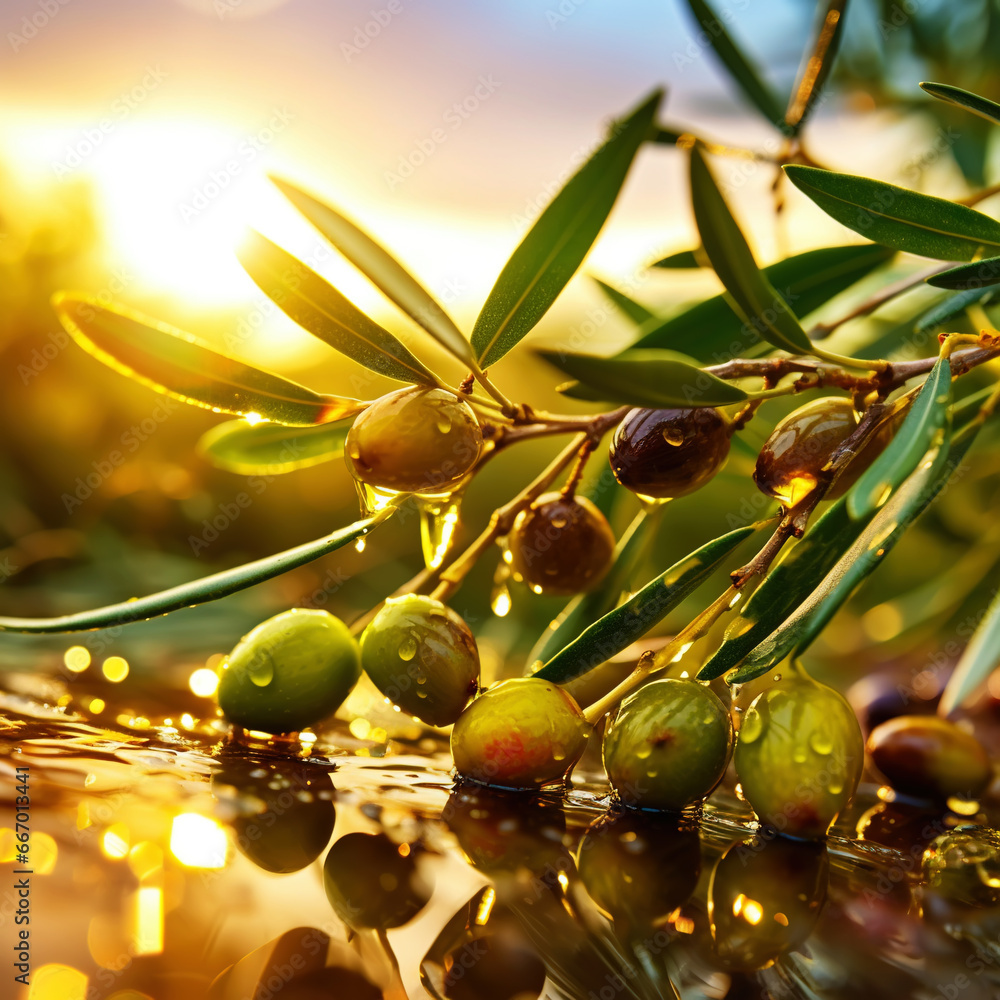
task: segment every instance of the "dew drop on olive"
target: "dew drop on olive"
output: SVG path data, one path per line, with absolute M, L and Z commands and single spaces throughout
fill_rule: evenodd
M 745 713 L 735 746 L 734 763 L 742 791 L 761 821 L 787 836 L 806 839 L 822 838 L 841 811 L 846 807 L 857 788 L 864 762 L 864 742 L 856 716 L 844 698 L 833 689 L 806 678 L 792 677 L 780 680 L 756 697 Z
M 730 447 L 730 429 L 728 421 L 720 411 L 711 407 L 649 409 L 635 408 L 628 413 L 615 431 L 609 453 L 610 465 L 618 482 L 636 495 L 657 499 L 676 498 L 692 493 L 710 481 L 726 462 Z
M 858 425 L 858 416 L 850 400 L 843 397 L 830 397 L 811 401 L 794 411 L 779 422 L 765 443 L 758 457 L 753 477 L 759 489 L 787 507 L 792 507 L 800 502 L 817 486 L 820 471 L 840 446 Z M 858 454 L 842 471 L 833 485 L 825 494 L 825 499 L 834 499 L 844 494 L 885 447 L 894 432 L 895 422 L 886 419 L 875 431 Z
M 603 513 L 589 500 L 581 496 L 564 497 L 558 492 L 543 494 L 533 505 L 519 514 L 508 537 L 508 547 L 512 569 L 516 579 L 522 580 L 537 593 L 568 596 L 594 589 L 610 567 L 615 546 L 614 534 Z
M 748 971 L 768 966 L 781 955 L 801 945 L 810 935 L 818 920 L 826 900 L 829 877 L 829 857 L 825 845 L 788 840 L 780 837 L 767 838 L 755 837 L 731 845 L 718 861 L 712 873 L 708 899 L 710 926 L 717 954 L 727 969 Z
M 218 704 L 229 721 L 244 728 L 273 733 L 294 732 L 315 724 L 332 714 L 343 702 L 360 676 L 360 656 L 358 644 L 342 621 L 326 611 L 310 609 L 293 609 L 270 618 L 256 627 L 240 641 L 219 667 Z
M 875 766 L 895 790 L 905 795 L 927 800 L 943 802 L 950 798 L 975 799 L 987 788 L 992 778 L 992 768 L 987 752 L 975 737 L 948 720 L 935 716 L 911 716 L 894 718 L 877 726 L 868 737 L 867 749 Z
M 455 488 L 476 464 L 482 445 L 482 432 L 475 413 L 466 401 L 444 389 L 411 386 L 388 393 L 376 400 L 356 418 L 345 440 L 345 459 L 354 479 L 377 489 L 430 494 L 444 494 Z
M 678 811 L 705 798 L 724 776 L 732 747 L 732 726 L 729 713 L 721 701 L 709 688 L 694 681 L 670 678 L 653 681 L 645 685 L 625 700 L 607 730 L 603 742 L 603 760 L 610 782 L 622 804 L 632 808 Z
M 687 817 L 623 811 L 605 815 L 593 823 L 579 843 L 577 862 L 580 877 L 593 901 L 615 920 L 633 926 L 653 927 L 686 902 L 696 889 L 701 869 L 701 850 L 697 824 Z
M 389 600 L 367 627 L 361 638 L 361 666 L 382 694 L 404 711 L 423 721 L 436 726 L 446 726 L 455 722 L 477 689 L 480 666 L 477 644 L 469 627 L 459 615 L 440 601 L 428 596 L 411 594 Z
M 502 681 L 479 695 L 460 716 L 452 731 L 451 749 L 457 771 L 461 777 L 483 784 L 507 788 L 536 789 L 543 785 L 564 780 L 583 754 L 591 729 L 576 702 L 559 686 L 538 678 L 525 677 Z
M 354 832 L 341 837 L 331 846 L 324 863 L 323 878 L 326 895 L 336 914 L 350 927 L 356 930 L 363 928 L 386 930 L 405 924 L 419 913 L 430 899 L 430 889 L 419 873 L 413 849 L 407 844 L 396 844 L 385 835 Z
M 288 873 L 301 870 L 316 860 L 328 844 L 335 822 L 334 792 L 329 770 L 318 765 L 296 760 L 256 761 L 258 760 L 226 760 L 212 778 L 212 790 L 218 801 L 220 816 L 232 826 L 239 851 L 260 868 L 273 873 Z

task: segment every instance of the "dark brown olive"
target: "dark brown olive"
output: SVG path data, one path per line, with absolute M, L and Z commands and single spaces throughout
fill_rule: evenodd
M 986 751 L 976 738 L 951 722 L 937 716 L 911 716 L 899 716 L 876 727 L 869 736 L 867 749 L 875 766 L 895 790 L 903 794 L 934 801 L 944 801 L 953 797 L 974 799 L 984 791 L 992 779 L 992 767 Z
M 557 492 L 543 495 L 529 508 L 518 515 L 508 539 L 512 570 L 516 579 L 525 581 L 536 593 L 568 596 L 589 590 L 598 584 L 609 568 L 615 545 L 615 538 L 606 518 L 594 504 L 580 496 L 564 497 Z
M 719 471 L 728 456 L 730 445 L 729 424 L 721 412 L 711 407 L 667 409 L 632 409 L 615 431 L 609 454 L 610 465 L 619 483 L 640 496 L 661 499 L 684 496 L 702 487 Z

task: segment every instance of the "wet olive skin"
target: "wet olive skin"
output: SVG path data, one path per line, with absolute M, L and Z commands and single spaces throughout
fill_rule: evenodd
M 635 808 L 676 811 L 705 798 L 717 785 L 725 773 L 732 746 L 732 726 L 729 713 L 718 697 L 708 688 L 693 681 L 663 678 L 646 684 L 624 701 L 604 735 L 603 759 L 610 781 L 623 805 Z
M 630 411 L 615 431 L 609 454 L 610 465 L 619 483 L 636 494 L 659 499 L 680 497 L 695 491 L 707 483 L 721 468 L 729 454 L 730 436 L 728 423 L 720 411 L 711 407 L 650 409 L 637 408 Z
M 446 726 L 455 722 L 478 687 L 480 664 L 476 641 L 469 627 L 459 615 L 441 602 L 428 596 L 412 594 L 388 600 L 366 629 L 361 638 L 361 665 L 381 693 L 405 712 L 435 726 Z
M 516 579 L 523 580 L 538 593 L 567 596 L 590 590 L 598 584 L 610 567 L 615 545 L 614 535 L 605 517 L 591 501 L 579 496 L 564 498 L 560 493 L 548 493 L 543 495 L 529 508 L 518 515 L 508 539 L 511 566 Z
M 276 733 L 299 731 L 324 719 L 340 706 L 360 676 L 360 657 L 358 645 L 343 622 L 326 611 L 309 609 L 293 609 L 271 618 L 257 626 L 241 640 L 219 667 L 218 703 L 228 721 L 247 729 Z
M 296 760 L 257 761 L 253 760 L 228 760 L 212 778 L 212 791 L 218 800 L 220 814 L 232 825 L 239 851 L 260 868 L 273 873 L 288 873 L 301 870 L 316 860 L 328 844 L 335 822 L 335 811 L 330 773 L 326 768 Z
M 921 799 L 943 802 L 952 797 L 974 799 L 984 791 L 992 779 L 992 768 L 987 752 L 976 738 L 949 721 L 936 716 L 911 716 L 898 716 L 876 727 L 869 736 L 867 748 L 874 765 L 896 791 Z
M 701 869 L 701 849 L 697 826 L 690 818 L 624 811 L 604 815 L 588 828 L 579 846 L 577 864 L 580 876 L 591 898 L 617 922 L 623 922 L 635 927 L 651 927 L 687 901 L 696 889 Z
M 345 444 L 345 460 L 354 478 L 380 490 L 437 494 L 446 493 L 460 483 L 477 461 L 482 444 L 482 432 L 474 412 L 467 402 L 447 390 L 412 385 L 380 397 L 358 416 L 348 433 Z
M 582 756 L 591 730 L 575 701 L 557 685 L 537 678 L 526 677 L 507 680 L 492 686 L 474 700 L 456 722 L 451 735 L 451 751 L 459 776 L 481 783 L 505 788 L 532 789 L 563 779 Z
M 340 837 L 331 847 L 324 863 L 323 878 L 326 895 L 336 914 L 351 928 L 391 929 L 406 923 L 422 910 L 430 897 L 430 889 L 420 877 L 414 855 L 405 845 L 397 845 L 385 835 L 354 832 Z M 401 846 L 406 853 L 400 853 Z
M 759 695 L 746 711 L 736 742 L 734 761 L 743 794 L 761 820 L 786 836 L 807 839 L 821 838 L 852 797 L 858 785 L 864 762 L 864 742 L 856 716 L 844 698 L 831 688 L 806 678 L 792 677 L 781 680 Z
M 825 845 L 801 842 L 775 837 L 770 840 L 753 838 L 731 845 L 715 865 L 709 888 L 709 915 L 716 952 L 727 969 L 747 971 L 767 966 L 782 954 L 799 946 L 808 938 L 818 920 L 826 900 L 829 877 L 829 857 Z

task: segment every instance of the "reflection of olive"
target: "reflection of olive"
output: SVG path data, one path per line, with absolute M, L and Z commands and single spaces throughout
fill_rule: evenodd
M 697 886 L 701 865 L 700 842 L 696 825 L 689 821 L 675 816 L 642 815 L 634 812 L 608 813 L 591 825 L 582 839 L 578 850 L 578 866 L 581 878 L 591 898 L 616 920 L 625 920 L 633 924 L 651 925 L 685 903 Z
M 281 873 L 298 871 L 313 862 L 327 845 L 334 826 L 335 816 L 333 789 L 328 770 L 316 765 L 294 760 L 280 760 L 261 762 L 246 760 L 226 761 L 212 779 L 213 792 L 219 801 L 218 812 L 232 825 L 239 851 L 266 871 Z
M 946 831 L 944 811 L 903 800 L 879 802 L 864 813 L 858 821 L 856 829 L 858 837 L 868 842 L 873 843 L 911 855 L 915 849 L 923 849 L 935 838 Z
M 829 863 L 825 845 L 795 841 L 775 837 L 768 841 L 756 838 L 734 843 L 716 863 L 709 889 L 709 916 L 717 953 L 727 968 L 749 970 L 766 966 L 783 953 L 801 945 L 812 932 L 826 899 Z
M 538 798 L 526 801 L 523 794 L 461 785 L 451 794 L 442 815 L 473 865 L 487 874 L 510 873 L 525 870 L 555 885 L 560 874 L 574 867 L 563 841 L 566 828 L 564 812 L 556 801 Z
M 430 896 L 429 889 L 421 879 L 410 847 L 406 844 L 397 845 L 385 835 L 354 832 L 339 838 L 332 846 L 324 863 L 324 885 L 328 899 L 338 916 L 353 929 L 365 928 L 388 929 L 407 923 L 423 908 Z
M 938 837 L 923 851 L 922 870 L 930 893 L 946 901 L 976 907 L 993 907 L 1000 903 L 1000 831 L 973 825 L 965 825 Z

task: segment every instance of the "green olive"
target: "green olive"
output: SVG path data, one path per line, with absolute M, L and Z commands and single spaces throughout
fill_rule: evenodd
M 710 407 L 663 409 L 632 409 L 615 430 L 609 456 L 610 465 L 619 483 L 639 496 L 659 499 L 680 497 L 692 493 L 710 481 L 726 462 L 730 448 L 730 424 L 720 410 Z
M 212 778 L 213 793 L 219 801 L 219 813 L 232 825 L 239 851 L 260 868 L 273 873 L 288 873 L 301 870 L 316 860 L 328 844 L 335 822 L 334 792 L 329 769 L 303 761 L 282 759 L 261 761 L 228 759 Z
M 715 865 L 709 888 L 709 917 L 717 954 L 728 969 L 749 971 L 767 966 L 782 954 L 801 945 L 813 930 L 825 903 L 829 874 L 829 859 L 825 845 L 798 842 L 776 837 L 769 840 L 758 837 L 732 844 Z
M 358 481 L 378 489 L 435 495 L 450 492 L 462 481 L 476 463 L 482 446 L 482 432 L 474 411 L 465 400 L 444 389 L 410 386 L 382 396 L 363 411 L 353 423 L 345 441 L 345 457 L 350 471 Z
M 340 706 L 360 676 L 360 657 L 358 645 L 343 622 L 324 610 L 293 609 L 270 618 L 256 627 L 238 643 L 219 667 L 218 704 L 229 721 L 246 729 L 277 733 L 297 731 L 320 722 Z
M 568 596 L 593 589 L 609 569 L 615 546 L 614 535 L 603 513 L 588 499 L 578 496 L 566 497 L 554 492 L 542 495 L 532 506 L 518 515 L 508 538 L 511 565 L 515 579 L 524 581 L 535 593 Z
M 331 847 L 324 863 L 323 878 L 327 897 L 336 914 L 352 929 L 371 928 L 385 930 L 407 923 L 421 911 L 430 897 L 430 890 L 419 874 L 413 851 L 409 844 L 396 844 L 385 835 L 354 832 L 340 837 Z
M 561 687 L 538 678 L 525 677 L 507 680 L 490 687 L 472 702 L 455 724 L 451 738 L 452 753 L 459 776 L 481 783 L 510 788 L 535 789 L 543 785 L 565 779 L 584 751 L 591 729 L 575 701 Z
M 594 902 L 618 923 L 624 922 L 634 927 L 652 927 L 685 903 L 697 887 L 701 865 L 701 850 L 697 825 L 687 818 L 632 812 L 609 813 L 591 824 L 580 843 L 577 864 L 581 879 Z
M 729 713 L 718 697 L 707 687 L 690 680 L 660 679 L 645 685 L 624 701 L 604 736 L 603 753 L 605 769 L 620 801 L 627 806 L 649 809 L 678 811 L 706 797 L 717 785 L 725 773 L 732 747 L 732 726 Z
M 792 677 L 780 680 L 756 698 L 746 712 L 738 736 L 734 755 L 735 767 L 744 796 L 764 823 L 793 838 L 821 838 L 855 793 L 864 762 L 863 739 L 857 719 L 845 699 L 833 689 L 806 678 Z
M 446 726 L 455 722 L 477 689 L 479 677 L 479 657 L 475 637 L 463 619 L 440 601 L 428 596 L 412 594 L 388 600 L 365 630 L 361 640 L 361 666 L 384 696 L 404 711 L 435 726 Z
M 867 749 L 876 767 L 897 792 L 922 799 L 943 802 L 952 797 L 974 799 L 988 787 L 994 773 L 987 752 L 975 737 L 948 720 L 935 716 L 899 716 L 877 726 L 868 737 Z

